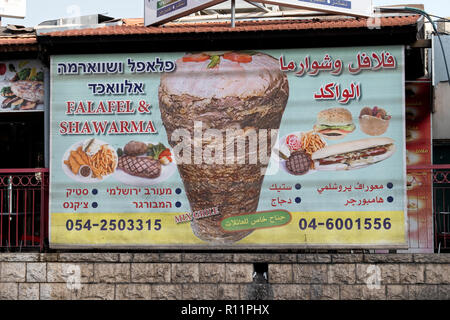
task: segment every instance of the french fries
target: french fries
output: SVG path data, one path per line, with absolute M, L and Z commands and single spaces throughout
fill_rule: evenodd
M 83 151 L 81 146 L 75 150 L 70 152 L 70 157 L 63 163 L 69 167 L 73 174 L 77 175 L 82 165 L 86 165 L 90 167 L 92 171 L 92 177 L 95 178 L 102 179 L 103 176 L 108 175 L 114 172 L 117 163 L 117 159 L 111 149 L 106 145 L 102 145 L 97 153 L 90 157 L 86 152 Z
M 301 136 L 301 142 L 302 148 L 307 154 L 311 155 L 318 150 L 321 149 L 325 147 L 325 143 L 322 139 L 319 134 L 313 131 L 308 131 L 310 132 L 302 133 Z
M 107 147 L 107 145 L 102 145 L 99 151 L 91 157 L 90 166 L 92 170 L 94 178 L 102 179 L 103 176 L 113 173 L 115 169 L 116 165 L 116 160 L 114 155 L 110 148 Z
M 320 138 L 320 134 L 314 131 L 310 131 L 305 133 L 301 133 L 300 139 L 301 141 L 301 147 L 305 152 L 311 156 L 316 151 L 325 147 L 325 143 L 321 137 Z M 311 160 L 311 169 L 315 169 L 313 160 L 312 162 Z

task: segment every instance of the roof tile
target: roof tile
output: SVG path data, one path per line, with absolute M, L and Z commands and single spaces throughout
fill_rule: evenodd
M 36 38 L 35 37 L 25 38 L 20 38 L 8 37 L 4 38 L 0 37 L 0 45 L 14 45 L 33 44 L 37 44 Z
M 26 51 L 37 51 L 38 49 L 36 37 L 0 37 L 0 52 L 5 52 Z
M 132 25 L 127 24 L 119 26 L 109 26 L 101 28 L 87 29 L 77 29 L 47 33 L 43 36 L 56 37 L 113 36 L 122 35 L 167 34 L 200 33 L 223 32 L 239 32 L 262 31 L 296 30 L 317 29 L 348 28 L 364 28 L 368 27 L 371 21 L 366 18 L 349 18 L 345 17 L 337 18 L 336 18 L 281 20 L 268 20 L 236 21 L 235 28 L 231 28 L 229 22 L 208 22 L 186 23 L 170 23 L 160 26 L 151 26 L 147 27 L 139 25 Z M 405 16 L 387 17 L 380 18 L 380 26 L 384 27 L 403 26 L 416 24 L 418 20 L 419 16 L 415 15 L 409 15 Z

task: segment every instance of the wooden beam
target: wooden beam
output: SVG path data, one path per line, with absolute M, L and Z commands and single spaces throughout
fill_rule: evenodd
M 411 44 L 410 45 L 411 48 L 431 48 L 432 46 L 432 44 L 431 39 L 420 39 Z

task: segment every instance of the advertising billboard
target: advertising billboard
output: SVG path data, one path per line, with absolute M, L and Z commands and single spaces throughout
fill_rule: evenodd
M 8 61 L 0 61 L 0 113 L 5 112 L 19 112 L 40 111 L 44 111 L 44 99 L 45 95 L 44 84 L 44 71 L 42 63 L 38 60 L 10 60 Z
M 255 0 L 255 2 L 260 2 L 295 8 L 306 9 L 335 13 L 339 13 L 354 16 L 358 16 L 369 17 L 373 15 L 373 11 L 372 0 L 272 0 Z
M 431 107 L 432 96 L 431 81 L 426 79 L 420 80 L 414 81 L 407 81 L 406 86 L 406 161 L 408 167 L 407 176 L 408 214 L 409 252 L 424 253 L 430 253 L 434 252 L 433 235 L 433 170 L 420 168 L 422 166 L 427 166 L 432 165 L 432 130 Z
M 193 53 L 127 54 L 54 56 L 51 60 L 51 85 L 50 246 L 56 248 L 72 247 L 245 248 L 312 248 L 407 248 L 404 80 L 403 46 L 375 47 L 207 52 Z
M 17 18 L 25 18 L 26 14 L 26 0 L 0 0 L 0 17 Z
M 144 25 L 147 26 L 155 24 L 159 24 L 173 20 L 190 14 L 197 11 L 213 6 L 227 0 L 145 0 L 144 5 Z

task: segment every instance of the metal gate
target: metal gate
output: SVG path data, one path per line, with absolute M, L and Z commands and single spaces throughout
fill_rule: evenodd
M 43 251 L 48 233 L 48 169 L 0 169 L 0 249 L 4 251 L 14 250 L 31 249 Z
M 435 247 L 438 251 L 450 249 L 450 165 L 434 165 L 433 180 L 434 219 L 435 225 Z

